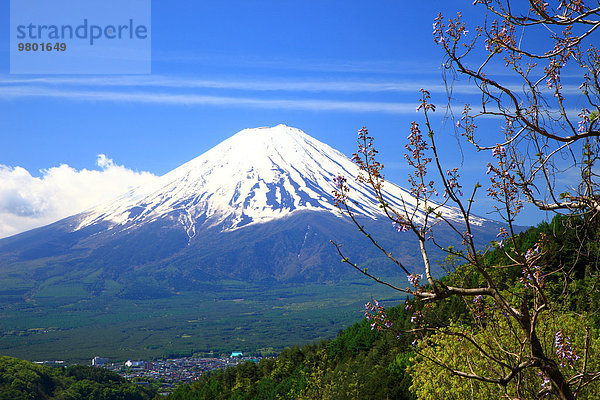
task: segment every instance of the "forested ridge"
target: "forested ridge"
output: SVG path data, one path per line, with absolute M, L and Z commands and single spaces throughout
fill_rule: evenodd
M 463 339 L 439 334 L 449 325 L 463 327 L 466 338 L 489 334 L 493 322 L 507 329 L 505 322 L 493 321 L 494 307 L 458 297 L 450 297 L 442 301 L 429 303 L 407 299 L 406 304 L 386 309 L 383 318 L 389 322 L 387 328 L 378 323 L 373 315 L 339 332 L 336 338 L 312 344 L 287 348 L 276 358 L 264 359 L 257 363 L 249 362 L 204 376 L 199 381 L 178 388 L 168 399 L 197 399 L 396 399 L 475 398 L 505 397 L 514 389 L 509 382 L 504 389 L 495 384 L 480 382 L 455 376 L 444 366 L 428 358 L 431 350 L 442 358 L 446 355 L 457 363 L 470 364 L 471 369 L 485 368 Z M 598 230 L 596 226 L 579 227 L 579 217 L 557 217 L 550 223 L 543 223 L 518 235 L 515 244 L 522 249 L 531 248 L 542 235 L 545 239 L 544 263 L 573 266 L 566 272 L 547 277 L 548 294 L 559 298 L 562 294 L 565 275 L 569 280 L 570 291 L 560 318 L 553 318 L 546 333 L 551 347 L 555 332 L 554 324 L 558 324 L 562 332 L 576 342 L 584 329 L 578 316 L 589 315 L 585 323 L 589 331 L 587 364 L 597 364 L 598 336 L 598 315 L 594 313 L 600 306 L 600 296 L 595 289 L 597 282 L 596 270 L 598 261 Z M 454 260 L 450 258 L 444 262 L 449 274 L 440 281 L 448 285 L 459 283 L 468 287 L 476 287 L 481 279 L 477 272 L 465 265 L 454 265 Z M 524 291 L 523 274 L 520 268 L 491 268 L 504 293 Z M 485 262 L 490 266 L 506 264 L 504 258 L 511 253 L 494 242 L 494 248 L 485 255 Z M 539 388 L 543 381 L 538 375 L 524 374 L 519 381 L 520 386 Z M 587 234 L 589 246 L 586 251 L 572 247 L 581 242 L 572 236 Z M 600 398 L 598 383 L 594 382 L 587 387 L 586 398 Z M 429 327 L 429 334 L 414 333 L 416 319 L 421 327 Z M 561 353 L 554 348 L 553 355 L 561 362 Z M 488 323 L 483 322 L 483 314 L 487 314 Z M 501 332 L 495 340 L 502 340 Z
M 41 365 L 7 356 L 0 356 L 0 400 L 7 400 L 98 400 L 144 400 L 153 399 L 157 393 L 155 389 L 142 387 L 121 377 L 115 373 L 104 369 L 85 366 L 53 367 Z

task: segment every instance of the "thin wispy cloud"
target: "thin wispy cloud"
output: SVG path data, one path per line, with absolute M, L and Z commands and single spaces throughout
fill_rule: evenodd
M 131 75 L 127 76 L 55 77 L 30 77 L 0 76 L 0 99 L 39 98 L 56 98 L 77 101 L 127 102 L 134 103 L 199 106 L 238 107 L 281 110 L 356 112 L 395 114 L 414 114 L 419 90 L 424 87 L 431 93 L 446 97 L 450 93 L 452 103 L 461 103 L 457 109 L 462 108 L 463 102 L 471 99 L 473 104 L 479 104 L 472 96 L 482 94 L 477 86 L 468 82 L 454 82 L 450 88 L 440 81 L 368 81 L 346 80 L 307 80 L 289 79 L 285 80 L 245 79 L 206 79 L 152 75 L 148 76 Z M 348 101 L 348 94 L 362 94 L 388 94 L 412 94 L 415 102 L 400 102 L 372 100 Z M 573 85 L 565 85 L 562 92 L 566 95 L 577 95 L 580 89 Z M 304 93 L 314 93 L 314 98 L 297 98 Z M 518 93 L 523 89 L 515 85 L 508 88 Z M 344 96 L 344 100 L 333 98 L 336 93 Z M 576 116 L 579 111 L 569 111 L 569 115 Z M 329 94 L 328 98 L 322 97 L 323 92 Z
M 247 97 L 214 96 L 191 94 L 148 92 L 102 91 L 50 89 L 46 87 L 32 86 L 5 86 L 0 88 L 0 97 L 6 100 L 11 99 L 40 97 L 41 98 L 60 98 L 70 100 L 87 101 L 124 102 L 171 105 L 198 105 L 246 107 L 274 109 L 285 109 L 319 111 L 374 112 L 397 114 L 415 113 L 415 103 L 375 102 L 347 101 L 312 99 L 266 99 Z
M 0 87 L 0 99 L 4 100 L 28 98 L 51 98 L 80 101 L 122 102 L 167 105 L 206 106 L 231 107 L 245 107 L 265 109 L 353 112 L 366 112 L 396 114 L 415 114 L 417 101 L 413 103 L 399 102 L 357 101 L 349 101 L 325 99 L 281 99 L 250 97 L 202 95 L 201 94 L 145 91 L 129 91 L 70 89 L 56 89 L 48 86 L 28 85 L 9 85 Z M 566 110 L 569 117 L 574 118 L 580 113 L 579 109 Z M 455 110 L 462 110 L 463 104 L 457 102 L 451 106 Z M 482 111 L 480 106 L 472 106 L 472 112 L 477 113 Z M 488 111 L 492 110 L 488 106 Z
M 0 85 L 25 84 L 70 85 L 105 87 L 146 87 L 202 89 L 224 89 L 254 91 L 332 92 L 405 92 L 418 93 L 419 89 L 426 88 L 432 92 L 446 92 L 444 85 L 429 82 L 401 81 L 375 81 L 371 82 L 340 80 L 331 81 L 315 80 L 273 80 L 247 79 L 247 80 L 178 78 L 161 76 L 118 76 L 114 77 L 90 77 L 14 78 L 0 78 Z M 474 89 L 464 86 L 457 86 L 457 90 L 477 93 Z
M 153 62 L 170 64 L 174 63 L 195 65 L 195 67 L 202 65 L 218 68 L 227 68 L 233 65 L 247 69 L 288 71 L 340 73 L 373 74 L 384 74 L 397 75 L 410 73 L 427 74 L 439 74 L 440 64 L 438 60 L 425 61 L 378 59 L 369 60 L 361 59 L 311 59 L 295 57 L 280 57 L 274 56 L 266 57 L 262 56 L 221 54 L 217 53 L 196 53 L 192 54 L 177 52 L 153 51 Z
M 472 95 L 481 93 L 480 89 L 472 83 L 455 82 L 447 87 L 440 79 L 424 80 L 378 81 L 336 80 L 269 80 L 249 78 L 244 80 L 238 79 L 203 79 L 154 75 L 150 76 L 134 76 L 80 77 L 54 77 L 30 78 L 0 77 L 0 85 L 30 85 L 34 84 L 51 85 L 61 85 L 97 87 L 132 87 L 155 88 L 192 89 L 216 89 L 267 92 L 287 91 L 292 92 L 332 92 L 355 93 L 418 93 L 421 88 L 427 89 L 430 93 L 439 93 L 446 94 L 449 90 L 454 94 Z M 578 86 L 565 84 L 562 90 L 564 94 L 572 95 L 582 93 Z M 507 88 L 517 93 L 523 90 L 520 85 L 506 85 Z M 540 90 L 549 91 L 543 85 Z

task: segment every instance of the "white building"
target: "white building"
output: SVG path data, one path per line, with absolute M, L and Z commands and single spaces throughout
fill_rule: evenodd
M 142 368 L 144 367 L 145 362 L 143 361 L 133 361 L 129 359 L 125 364 L 126 367 L 135 368 L 135 367 Z
M 97 356 L 92 359 L 92 366 L 101 366 L 108 363 L 108 358 L 104 358 L 98 357 Z

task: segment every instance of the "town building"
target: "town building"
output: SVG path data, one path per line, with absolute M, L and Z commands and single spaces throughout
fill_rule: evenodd
M 102 358 L 97 356 L 92 359 L 91 364 L 93 366 L 102 366 L 108 363 L 110 359 L 106 358 Z

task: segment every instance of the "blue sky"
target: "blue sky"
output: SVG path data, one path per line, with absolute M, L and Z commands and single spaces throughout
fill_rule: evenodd
M 161 175 L 195 157 L 243 128 L 284 124 L 299 128 L 348 155 L 354 151 L 357 130 L 366 125 L 375 136 L 389 179 L 404 186 L 407 172 L 402 156 L 411 121 L 423 119 L 415 110 L 421 86 L 432 91 L 434 103 L 444 105 L 446 97 L 440 71 L 441 51 L 432 41 L 432 23 L 439 10 L 452 17 L 459 10 L 474 24 L 482 21 L 482 7 L 473 7 L 471 1 L 443 1 L 415 2 L 385 1 L 369 2 L 347 1 L 152 1 L 152 75 L 9 75 L 9 29 L 0 29 L 0 165 L 4 165 L 4 179 L 14 179 L 15 168 L 21 168 L 18 182 L 0 194 L 0 214 L 14 211 L 19 200 L 25 202 L 21 214 L 28 222 L 14 218 L 4 235 L 50 220 L 70 207 L 66 199 L 58 212 L 46 203 L 47 192 L 59 191 L 83 171 L 96 173 L 98 180 L 105 171 L 122 172 L 124 185 L 131 185 L 148 174 Z M 450 162 L 462 162 L 452 123 L 442 121 L 443 107 L 434 122 L 439 130 L 444 155 Z M 467 185 L 485 176 L 487 159 L 465 147 L 464 170 Z M 1 0 L 2 25 L 8 25 L 9 2 Z M 543 215 L 530 213 L 519 221 L 525 224 L 537 222 Z M 490 204 L 482 198 L 476 210 L 484 215 Z M 456 94 L 469 97 L 470 90 L 458 84 Z M 46 192 L 36 191 L 46 178 Z M 49 171 L 60 175 L 52 184 Z M 20 187 L 21 195 L 15 196 L 15 187 Z

